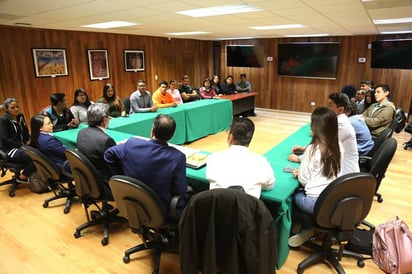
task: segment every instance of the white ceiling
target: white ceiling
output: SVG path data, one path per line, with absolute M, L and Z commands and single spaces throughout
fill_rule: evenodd
M 230 0 L 63 0 L 0 0 L 0 25 L 20 25 L 29 24 L 35 28 L 94 31 L 166 37 L 171 36 L 164 33 L 177 32 L 202 31 L 210 33 L 181 37 L 203 40 L 213 40 L 246 37 L 260 38 L 281 37 L 292 34 L 306 35 L 324 33 L 334 36 L 367 35 L 378 34 L 383 31 L 406 30 L 412 30 L 412 24 L 374 25 L 372 20 L 412 17 L 412 0 L 377 0 L 373 1 L 349 0 Z M 240 3 L 247 3 L 264 9 L 258 12 L 196 18 L 188 17 L 174 12 L 185 10 Z M 141 24 L 136 26 L 112 29 L 101 30 L 79 27 L 83 25 L 111 21 L 128 21 Z M 254 30 L 248 27 L 257 26 L 274 25 L 301 24 L 306 28 L 279 30 Z

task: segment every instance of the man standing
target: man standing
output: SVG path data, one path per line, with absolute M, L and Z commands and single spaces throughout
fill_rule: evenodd
M 249 194 L 260 199 L 261 189 L 269 190 L 273 188 L 275 181 L 274 172 L 267 159 L 262 156 L 252 152 L 248 148 L 253 136 L 254 130 L 254 124 L 249 118 L 234 118 L 230 127 L 228 138 L 229 149 L 213 154 L 208 157 L 206 169 L 206 176 L 210 183 L 210 189 L 219 188 L 227 188 L 231 186 L 241 186 Z
M 189 85 L 190 83 L 190 78 L 188 75 L 184 75 L 182 78 L 182 84 L 180 88 L 179 89 L 182 99 L 184 103 L 193 101 L 198 100 L 200 99 L 199 94 Z
M 146 82 L 143 80 L 139 80 L 137 84 L 138 89 L 131 94 L 130 99 L 130 114 L 134 113 L 145 112 L 155 112 L 158 108 L 154 106 L 150 92 L 146 90 Z
M 147 140 L 133 137 L 123 143 L 110 148 L 104 153 L 104 159 L 109 164 L 122 165 L 122 174 L 135 178 L 141 181 L 150 187 L 159 197 L 163 203 L 163 208 L 166 217 L 168 213 L 172 196 L 184 194 L 187 190 L 186 167 L 186 158 L 184 154 L 175 148 L 168 145 L 168 141 L 173 137 L 176 127 L 175 119 L 168 115 L 159 114 L 154 121 L 150 140 Z M 186 203 L 182 202 L 178 207 L 177 212 L 181 211 Z
M 112 174 L 111 170 L 104 160 L 103 155 L 105 150 L 112 146 L 116 145 L 115 141 L 105 133 L 105 131 L 109 123 L 109 105 L 102 103 L 96 103 L 89 106 L 87 113 L 89 127 L 83 129 L 79 131 L 77 139 L 77 148 L 81 153 L 85 154 L 96 168 L 101 179 L 105 183 L 107 187 L 109 187 L 108 182 Z

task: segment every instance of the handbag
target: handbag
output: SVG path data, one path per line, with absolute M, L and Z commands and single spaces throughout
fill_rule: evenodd
M 395 220 L 387 221 L 386 223 L 378 225 L 373 236 L 373 244 L 372 249 L 373 261 L 378 265 L 380 269 L 387 273 L 395 274 L 412 273 L 412 235 L 406 223 L 397 217 Z
M 38 170 L 37 170 L 29 176 L 30 188 L 32 192 L 40 194 L 43 193 L 51 191 L 49 187 L 47 182 L 43 181 Z

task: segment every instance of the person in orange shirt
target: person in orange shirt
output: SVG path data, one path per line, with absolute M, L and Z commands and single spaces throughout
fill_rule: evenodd
M 160 108 L 176 107 L 177 103 L 171 94 L 167 92 L 168 87 L 168 83 L 164 80 L 161 80 L 159 84 L 159 88 L 153 93 L 152 98 L 155 107 Z

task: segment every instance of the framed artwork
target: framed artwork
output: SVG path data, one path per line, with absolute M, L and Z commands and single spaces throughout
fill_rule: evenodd
M 124 50 L 125 70 L 126 71 L 131 71 L 135 72 L 140 71 L 144 71 L 145 69 L 144 55 L 144 51 L 140 50 Z
M 67 76 L 68 74 L 67 62 L 66 55 L 66 49 L 39 49 L 35 48 L 37 49 L 32 49 L 33 57 L 35 72 L 35 77 L 46 77 Z
M 106 79 L 110 78 L 109 69 L 108 57 L 108 53 L 107 50 L 99 50 L 91 49 L 89 50 L 88 51 L 88 58 L 90 77 L 91 80 L 99 80 Z

